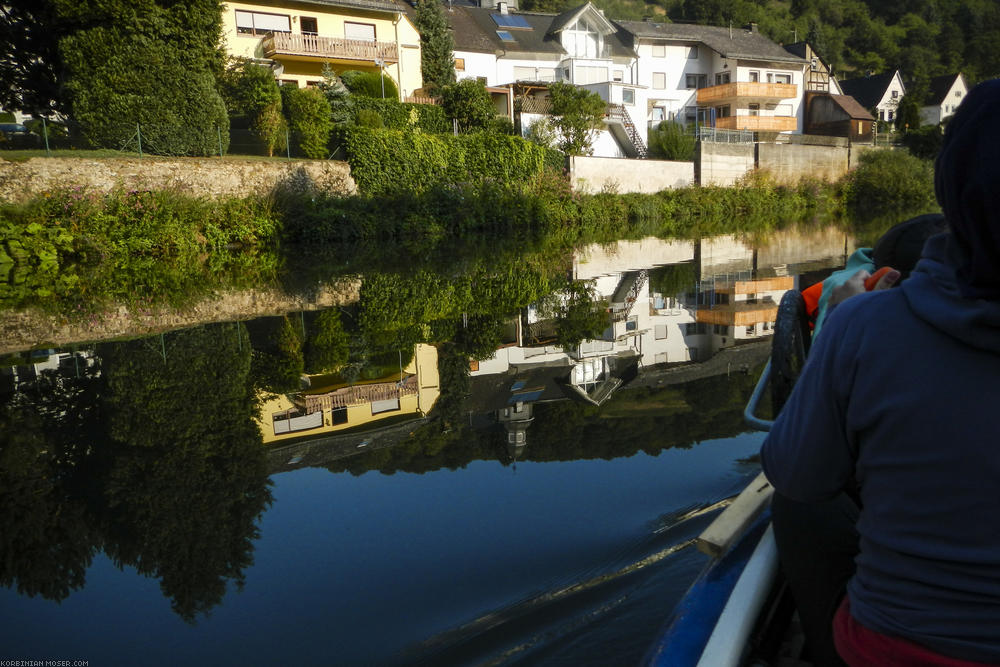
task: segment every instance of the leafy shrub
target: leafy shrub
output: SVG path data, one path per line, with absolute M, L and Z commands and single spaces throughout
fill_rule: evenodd
M 657 156 L 668 160 L 693 161 L 697 142 L 695 136 L 687 133 L 681 124 L 670 121 L 661 121 L 656 128 L 649 133 L 649 149 Z
M 339 310 L 335 308 L 321 312 L 314 320 L 305 348 L 305 371 L 314 374 L 336 370 L 348 361 L 350 350 L 350 339 L 342 324 Z
M 429 135 L 391 130 L 376 131 L 365 128 L 353 128 L 347 132 L 347 150 L 353 176 L 361 191 L 370 194 L 384 194 L 396 192 L 419 193 L 439 184 L 486 178 L 517 180 L 530 177 L 541 172 L 544 166 L 545 154 L 543 149 L 518 137 L 483 133 L 454 137 L 447 135 Z
M 12 123 L 16 122 L 16 116 L 11 112 L 4 111 L 0 111 L 0 122 L 7 123 Z
M 864 224 L 882 216 L 891 216 L 899 221 L 911 216 L 937 210 L 934 192 L 932 164 L 928 161 L 918 158 L 905 151 L 895 150 L 869 150 L 861 155 L 859 166 L 845 177 L 845 201 L 848 212 L 856 222 Z
M 457 83 L 443 87 L 441 93 L 444 110 L 447 117 L 457 121 L 459 131 L 464 132 L 487 129 L 493 119 L 497 114 L 491 98 L 483 83 L 475 79 L 463 79 Z
M 376 129 L 380 129 L 384 127 L 382 116 L 376 111 L 372 109 L 358 109 L 356 113 L 355 123 L 359 126 Z
M 374 98 L 387 99 L 399 99 L 398 89 L 394 81 L 386 75 L 373 72 L 364 72 L 356 70 L 348 70 L 340 74 L 340 80 L 352 95 Z
M 902 137 L 902 143 L 914 156 L 927 160 L 935 160 L 943 143 L 943 128 L 939 125 L 929 125 L 905 132 Z
M 321 91 L 315 88 L 300 88 L 293 86 L 282 86 L 281 92 L 289 127 L 298 145 L 299 150 L 308 157 L 315 159 L 324 159 L 328 157 L 328 145 L 332 128 L 331 111 L 329 103 Z
M 230 112 L 242 114 L 249 119 L 251 133 L 263 143 L 269 156 L 285 147 L 287 125 L 281 114 L 282 104 L 281 93 L 270 68 L 256 64 L 246 58 L 238 58 L 231 61 L 220 77 L 220 91 Z
M 171 44 L 137 35 L 125 35 L 110 27 L 96 27 L 66 38 L 61 45 L 68 74 L 66 85 L 72 100 L 72 115 L 86 138 L 95 146 L 112 148 L 137 147 L 137 124 L 141 129 L 143 151 L 166 155 L 208 155 L 219 153 L 220 136 L 225 151 L 228 140 L 228 118 L 223 101 L 217 90 L 214 77 L 208 70 L 189 67 L 190 55 Z
M 354 106 L 358 113 L 362 109 L 374 111 L 379 114 L 385 127 L 389 129 L 404 130 L 417 130 L 428 133 L 436 134 L 450 132 L 451 126 L 441 106 L 426 104 L 401 103 L 393 99 L 381 99 L 365 97 L 354 98 Z

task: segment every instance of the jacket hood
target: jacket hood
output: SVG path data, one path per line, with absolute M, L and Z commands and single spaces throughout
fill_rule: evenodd
M 942 234 L 930 238 L 925 245 L 923 256 L 909 277 L 900 287 L 904 294 L 911 309 L 917 317 L 946 334 L 972 347 L 1000 353 L 1000 301 L 971 298 L 964 295 L 956 273 L 963 254 L 950 234 Z
M 935 168 L 935 191 L 954 238 L 958 286 L 962 293 L 973 298 L 1000 299 L 1000 162 L 996 159 L 1000 140 L 1000 78 L 978 84 L 965 98 L 948 124 Z

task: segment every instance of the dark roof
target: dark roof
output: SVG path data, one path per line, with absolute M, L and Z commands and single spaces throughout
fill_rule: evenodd
M 863 106 L 854 98 L 848 95 L 832 95 L 831 93 L 830 97 L 836 105 L 840 107 L 851 119 L 858 120 L 869 120 L 874 121 L 875 119 L 867 109 Z
M 961 73 L 944 75 L 932 78 L 929 85 L 929 92 L 925 104 L 928 105 L 939 105 L 943 103 L 946 96 L 957 78 L 961 77 L 964 83 L 964 77 Z
M 364 9 L 378 11 L 404 12 L 406 8 L 404 4 L 395 2 L 394 0 L 295 0 L 301 4 Z
M 892 72 L 840 81 L 840 87 L 844 94 L 852 97 L 867 108 L 873 108 L 880 102 L 896 73 Z
M 560 56 L 566 55 L 557 32 L 563 26 L 557 20 L 566 21 L 585 9 L 585 5 L 559 15 L 535 13 L 510 13 L 524 18 L 530 28 L 500 28 L 491 16 L 499 12 L 494 8 L 485 8 L 455 5 L 447 13 L 452 28 L 457 50 L 503 53 L 548 54 Z M 635 54 L 620 40 L 616 32 L 604 35 L 605 43 L 609 48 L 612 57 L 631 57 Z M 497 30 L 506 30 L 514 41 L 504 41 L 497 35 Z
M 615 21 L 621 28 L 637 38 L 704 44 L 726 58 L 757 60 L 792 63 L 801 65 L 807 62 L 804 58 L 788 52 L 781 46 L 755 31 L 736 27 L 732 28 L 689 24 L 663 23 L 648 21 Z

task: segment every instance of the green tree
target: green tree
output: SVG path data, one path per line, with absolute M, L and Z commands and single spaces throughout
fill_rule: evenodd
M 489 94 L 482 83 L 473 79 L 464 79 L 456 83 L 445 86 L 441 91 L 441 95 L 445 112 L 448 117 L 458 121 L 458 127 L 460 132 L 467 132 L 475 130 L 487 129 L 496 115 L 496 111 Z
M 350 338 L 343 326 L 339 309 L 334 308 L 320 312 L 313 322 L 306 343 L 304 355 L 306 372 L 315 374 L 334 370 L 347 363 L 350 351 Z
M 598 94 L 565 82 L 557 82 L 550 85 L 549 90 L 551 105 L 552 122 L 559 136 L 558 148 L 568 155 L 588 155 L 592 153 L 591 144 L 596 137 L 597 131 L 603 128 L 606 104 Z
M 301 376 L 304 371 L 304 361 L 301 338 L 287 315 L 279 317 L 258 320 L 248 327 L 253 348 L 252 378 L 255 384 L 260 389 L 277 393 L 299 389 Z
M 315 88 L 300 88 L 293 86 L 282 86 L 281 91 L 283 104 L 289 127 L 300 151 L 308 157 L 315 159 L 326 159 L 329 155 L 328 145 L 332 127 L 331 109 L 328 100 L 321 91 Z
M 905 131 L 918 129 L 921 123 L 920 116 L 920 105 L 918 94 L 912 91 L 901 98 L 897 106 L 895 122 L 897 129 Z
M 557 343 L 565 350 L 572 350 L 584 340 L 598 338 L 610 324 L 609 315 L 592 282 L 575 280 L 570 282 L 565 289 L 557 292 L 548 297 L 543 304 L 542 311 L 554 319 Z
M 223 58 L 219 45 L 221 36 L 221 6 L 213 0 L 196 0 L 184 3 L 121 2 L 53 0 L 58 20 L 82 26 L 59 40 L 59 54 L 66 73 L 66 91 L 70 113 L 83 132 L 95 145 L 120 148 L 135 135 L 135 125 L 146 126 L 143 149 L 158 153 L 202 155 L 219 152 L 220 136 L 224 146 L 228 138 L 228 117 L 215 80 L 221 74 Z
M 323 81 L 319 85 L 319 89 L 324 93 L 331 108 L 331 119 L 335 125 L 344 125 L 350 122 L 354 116 L 352 96 L 335 71 L 329 64 L 324 63 L 322 70 Z
M 253 540 L 258 537 L 257 523 L 272 499 L 268 486 L 265 452 L 255 418 L 258 408 L 250 377 L 250 352 L 242 325 L 227 324 L 197 327 L 165 335 L 162 341 L 146 339 L 98 346 L 107 383 L 103 402 L 112 443 L 102 456 L 106 464 L 101 491 L 104 506 L 101 515 L 106 554 L 119 566 L 132 566 L 142 575 L 156 577 L 174 612 L 190 623 L 220 603 L 230 584 L 242 587 L 245 569 L 253 563 Z
M 440 89 L 455 82 L 454 43 L 449 24 L 440 0 L 417 0 L 416 9 L 415 26 L 420 34 L 421 50 L 421 70 L 424 86 Z

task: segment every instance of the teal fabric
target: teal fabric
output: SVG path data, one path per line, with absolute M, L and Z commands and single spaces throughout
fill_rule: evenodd
M 818 303 L 818 313 L 814 326 L 813 339 L 819 334 L 829 306 L 829 301 L 833 290 L 845 282 L 859 270 L 863 269 L 872 274 L 875 270 L 872 252 L 872 248 L 858 248 L 848 259 L 845 268 L 833 273 L 823 281 L 822 293 Z

